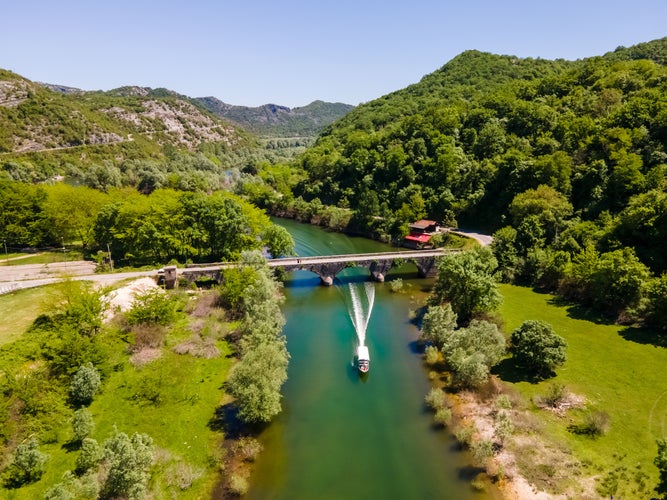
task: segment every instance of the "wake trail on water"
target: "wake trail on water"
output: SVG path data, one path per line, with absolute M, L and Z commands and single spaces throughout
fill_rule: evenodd
M 351 301 L 348 311 L 359 341 L 360 346 L 365 345 L 367 327 L 369 322 L 374 302 L 375 294 L 375 288 L 372 282 L 365 282 L 363 283 L 348 283 Z

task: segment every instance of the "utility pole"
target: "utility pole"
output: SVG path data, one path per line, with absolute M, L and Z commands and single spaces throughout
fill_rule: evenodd
M 62 243 L 62 247 L 64 256 L 65 264 L 65 268 L 67 268 L 67 261 L 66 248 L 64 242 L 64 238 L 65 237 L 61 238 Z
M 6 260 L 8 260 L 8 253 L 7 249 L 6 240 L 3 240 L 4 247 L 6 256 Z
M 107 243 L 107 247 L 109 263 L 111 271 L 113 271 L 113 262 L 111 256 L 110 247 L 108 241 Z

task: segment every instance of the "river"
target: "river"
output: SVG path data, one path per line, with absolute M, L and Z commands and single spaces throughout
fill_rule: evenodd
M 418 279 L 413 265 L 406 265 L 405 270 L 413 273 L 402 276 L 406 285 L 406 293 L 392 293 L 387 283 L 374 283 L 366 290 L 367 269 L 347 269 L 332 287 L 321 286 L 318 277 L 304 270 L 289 274 L 285 286 L 286 301 L 283 308 L 287 322 L 284 330 L 291 356 L 287 382 L 284 386 L 283 411 L 260 436 L 264 449 L 255 465 L 247 498 L 254 500 L 347 499 L 477 499 L 489 497 L 471 489 L 465 455 L 459 452 L 453 438 L 441 429 L 434 428 L 431 415 L 424 407 L 424 398 L 430 387 L 419 355 L 415 351 L 416 329 L 409 321 L 409 311 L 420 304 L 427 281 Z M 377 242 L 328 232 L 316 227 L 277 219 L 293 235 L 299 256 L 386 251 L 392 248 Z M 371 360 L 369 374 L 361 378 L 352 362 L 358 339 L 352 320 L 352 293 L 361 298 L 361 315 L 368 320 L 365 343 L 369 348 Z

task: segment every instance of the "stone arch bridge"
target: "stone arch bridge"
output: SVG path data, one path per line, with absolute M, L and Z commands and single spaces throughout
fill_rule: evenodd
M 458 252 L 458 250 L 434 249 L 432 250 L 423 250 L 354 254 L 304 257 L 293 257 L 267 260 L 269 267 L 283 268 L 285 271 L 306 270 L 318 275 L 323 285 L 332 285 L 336 275 L 346 268 L 351 267 L 364 267 L 370 270 L 371 279 L 382 282 L 391 268 L 398 263 L 413 262 L 417 267 L 420 277 L 434 277 L 437 272 L 437 259 L 445 255 Z M 220 281 L 225 268 L 236 267 L 238 263 L 219 263 L 221 264 L 197 265 L 178 270 L 174 267 L 165 267 L 165 284 L 173 286 L 179 274 L 190 281 L 195 281 L 204 277 Z

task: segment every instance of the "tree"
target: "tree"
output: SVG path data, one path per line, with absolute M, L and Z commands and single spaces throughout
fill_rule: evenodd
M 492 310 L 499 305 L 501 298 L 494 273 L 497 267 L 497 262 L 489 248 L 479 247 L 473 250 L 445 257 L 441 260 L 438 266 L 438 277 L 431 297 L 429 301 L 431 305 L 438 305 L 445 302 L 449 302 L 461 322 L 467 323 L 475 314 Z
M 88 247 L 93 241 L 93 225 L 98 212 L 108 199 L 107 195 L 96 190 L 81 186 L 75 187 L 65 183 L 58 183 L 54 185 L 45 187 L 48 197 L 44 209 L 52 227 L 55 235 L 59 235 L 66 242 L 81 241 L 84 247 Z
M 663 275 L 650 281 L 648 288 L 649 309 L 648 316 L 648 320 L 653 324 L 657 326 L 667 327 L 667 273 L 664 273 Z
M 93 416 L 87 408 L 81 408 L 75 412 L 72 421 L 73 440 L 76 442 L 81 442 L 91 434 L 94 428 Z
M 638 259 L 632 248 L 626 247 L 625 248 L 601 254 L 598 262 L 591 277 L 590 290 L 590 295 L 593 299 L 593 304 L 600 310 L 610 310 L 614 312 L 619 312 L 624 309 L 637 306 L 642 296 L 643 289 L 650 275 L 648 268 Z
M 517 265 L 518 254 L 516 245 L 517 243 L 517 230 L 511 226 L 505 226 L 494 233 L 491 248 L 497 261 L 504 280 L 511 281 L 514 277 Z
M 443 347 L 442 351 L 447 362 L 453 370 L 457 383 L 466 387 L 478 387 L 488 379 L 490 368 L 498 363 L 503 357 L 505 353 L 505 339 L 495 324 L 479 320 L 472 320 L 468 327 L 457 330 Z
M 603 312 L 617 314 L 626 309 L 636 307 L 643 296 L 645 286 L 649 283 L 650 272 L 646 266 L 639 261 L 632 248 L 626 247 L 622 249 L 600 254 L 593 248 L 587 248 L 575 257 L 568 275 L 569 280 L 574 286 L 573 294 Z
M 509 211 L 514 221 L 514 225 L 518 227 L 527 217 L 534 217 L 535 223 L 544 233 L 550 242 L 562 228 L 563 220 L 572 214 L 573 207 L 564 195 L 555 190 L 554 188 L 546 185 L 541 185 L 534 189 L 530 189 L 515 196 L 509 208 Z
M 102 449 L 96 440 L 85 436 L 81 443 L 81 448 L 76 460 L 76 472 L 80 474 L 89 470 L 96 466 L 103 457 L 103 453 Z
M 538 320 L 527 320 L 511 333 L 510 350 L 517 364 L 539 377 L 549 376 L 554 370 L 565 362 L 567 342 L 555 333 L 551 325 Z
M 457 325 L 456 321 L 457 317 L 453 311 L 450 304 L 442 306 L 430 306 L 423 319 L 421 332 L 424 339 L 440 349 L 447 343 L 448 339 L 452 336 Z
M 239 416 L 245 421 L 251 423 L 268 422 L 281 411 L 281 400 L 280 388 L 287 378 L 287 368 L 289 356 L 283 342 L 268 342 L 264 341 L 245 353 L 243 358 L 233 368 L 227 382 L 230 393 L 236 398 L 239 409 Z
M 659 473 L 659 481 L 655 491 L 662 495 L 662 498 L 667 498 L 667 440 L 663 439 L 659 439 L 656 443 L 658 448 L 658 452 L 656 458 L 654 459 L 654 463 L 658 469 Z
M 39 444 L 36 438 L 32 437 L 26 442 L 21 443 L 17 448 L 15 452 L 11 463 L 5 473 L 5 484 L 11 488 L 17 488 L 24 484 L 36 481 L 42 476 L 45 470 L 44 467 L 49 455 L 40 451 Z
M 79 405 L 89 405 L 98 391 L 101 385 L 101 379 L 99 374 L 91 362 L 89 362 L 79 368 L 72 380 L 70 387 L 70 395 L 74 404 Z
M 272 257 L 288 256 L 293 254 L 294 250 L 294 240 L 288 231 L 283 227 L 276 224 L 271 224 L 264 232 L 262 235 L 262 239 Z
M 108 471 L 107 479 L 103 488 L 103 494 L 105 498 L 126 497 L 130 499 L 137 499 L 143 497 L 148 479 L 148 471 L 153 462 L 153 455 L 152 438 L 145 434 L 134 433 L 131 438 L 126 434 L 116 430 L 114 435 L 105 442 L 103 448 L 104 463 Z

